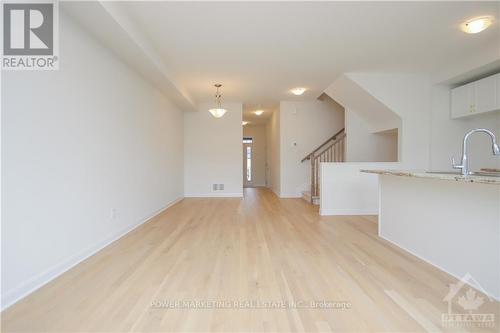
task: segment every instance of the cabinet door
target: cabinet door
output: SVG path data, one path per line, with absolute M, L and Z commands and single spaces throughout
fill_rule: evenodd
M 451 117 L 456 118 L 465 116 L 473 114 L 474 110 L 474 83 L 469 83 L 469 84 L 455 88 L 451 90 Z
M 500 73 L 495 75 L 496 77 L 496 90 L 497 88 L 496 95 L 496 109 L 499 110 L 500 110 Z
M 494 110 L 497 108 L 497 74 L 477 81 L 475 83 L 475 112 L 478 113 L 486 112 Z

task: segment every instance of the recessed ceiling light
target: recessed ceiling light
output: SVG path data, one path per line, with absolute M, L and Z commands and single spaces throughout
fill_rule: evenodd
M 246 121 L 242 121 L 242 125 L 244 126 L 248 124 L 250 122 Z
M 303 94 L 306 90 L 307 89 L 302 87 L 298 87 L 291 90 L 291 91 L 294 95 L 299 96 Z
M 484 16 L 482 17 L 478 17 L 467 21 L 463 23 L 462 22 L 461 29 L 465 32 L 471 34 L 479 33 L 480 32 L 486 29 L 491 25 L 493 21 L 493 17 L 489 16 Z
M 264 112 L 263 110 L 258 110 L 253 112 L 258 116 L 262 115 Z

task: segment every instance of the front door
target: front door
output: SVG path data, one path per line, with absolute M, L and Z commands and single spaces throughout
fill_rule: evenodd
M 253 142 L 252 138 L 245 137 L 244 139 L 243 137 L 243 186 L 246 187 L 251 187 L 253 186 L 252 163 L 252 153 L 253 155 L 252 146 Z

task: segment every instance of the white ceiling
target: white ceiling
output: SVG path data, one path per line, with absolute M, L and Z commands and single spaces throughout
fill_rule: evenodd
M 187 92 L 195 103 L 211 100 L 214 93 L 213 83 L 222 83 L 223 101 L 243 101 L 246 115 L 260 106 L 266 111 L 275 108 L 280 100 L 315 100 L 341 73 L 361 71 L 415 71 L 432 73 L 458 59 L 466 59 L 485 49 L 495 48 L 500 51 L 500 2 L 267 2 L 173 2 L 143 1 L 115 3 L 133 22 L 171 73 L 180 89 Z M 470 17 L 492 15 L 496 17 L 494 25 L 480 34 L 468 35 L 459 30 L 459 24 Z M 308 91 L 301 97 L 293 96 L 288 90 L 297 86 L 307 87 Z M 271 112 L 267 112 L 263 118 L 268 117 Z

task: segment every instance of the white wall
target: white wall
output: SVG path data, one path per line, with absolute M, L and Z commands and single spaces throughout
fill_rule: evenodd
M 346 162 L 344 163 L 321 163 L 320 170 L 321 175 L 320 180 L 320 215 L 377 215 L 379 211 L 379 184 L 378 175 L 359 172 L 362 169 L 397 169 L 401 167 L 400 163 L 356 163 Z
M 361 85 L 353 79 L 353 75 L 360 75 L 365 76 L 371 74 L 365 73 L 347 73 L 338 77 L 331 85 L 326 88 L 324 92 L 334 100 L 339 103 L 345 108 L 353 111 L 362 119 L 366 122 L 370 133 L 388 130 L 400 127 L 401 123 L 400 117 L 384 103 L 368 92 L 366 88 Z
M 155 214 L 183 195 L 183 114 L 155 89 L 72 22 L 62 11 L 60 17 L 60 71 L 34 71 L 2 72 L 2 304 L 6 306 L 45 283 L 116 238 Z
M 253 139 L 252 148 L 252 186 L 266 186 L 266 168 L 267 150 L 266 146 L 267 142 L 266 136 L 266 125 L 252 125 L 248 124 L 243 127 L 243 137 L 250 137 Z M 242 174 L 245 174 L 244 170 Z M 242 154 L 243 157 L 243 151 Z
M 184 117 L 184 189 L 186 197 L 225 196 L 242 196 L 243 177 L 242 150 L 242 103 L 223 102 L 223 107 L 229 111 L 221 118 L 215 118 L 207 110 L 213 107 L 213 102 L 199 104 L 199 111 L 193 112 L 185 112 Z M 212 191 L 212 184 L 224 184 L 224 191 Z
M 432 107 L 431 130 L 430 163 L 430 168 L 434 170 L 451 170 L 451 157 L 455 157 L 456 162 L 460 162 L 462 151 L 462 143 L 465 133 L 474 128 L 486 128 L 492 130 L 500 142 L 500 111 L 493 112 L 457 119 L 450 119 L 450 88 L 446 85 L 434 85 L 432 89 Z M 477 134 L 470 138 L 469 161 L 471 170 L 477 170 L 484 167 L 495 167 L 500 168 L 500 157 L 492 156 L 491 141 L 489 137 L 483 134 Z
M 281 186 L 280 193 L 281 197 L 300 197 L 302 191 L 309 190 L 310 182 L 310 162 L 308 161 L 301 163 L 302 158 L 304 157 L 337 132 L 344 127 L 344 111 L 342 107 L 327 100 L 325 101 L 314 101 L 300 102 L 284 101 L 280 102 L 280 139 L 281 149 L 280 153 L 281 163 L 281 178 L 280 182 Z
M 393 162 L 398 161 L 398 133 L 397 129 L 391 131 L 379 133 L 372 133 L 369 124 L 355 112 L 346 108 L 345 113 L 346 145 L 346 162 Z
M 460 119 L 450 119 L 450 85 L 435 85 L 424 75 L 401 73 L 349 73 L 345 75 L 401 117 L 402 123 L 399 129 L 399 161 L 404 162 L 405 168 L 417 169 L 450 170 L 452 155 L 459 162 L 461 155 L 463 135 L 470 129 L 481 127 L 489 128 L 500 137 L 500 112 L 478 115 Z M 477 135 L 471 139 L 470 162 L 473 170 L 483 167 L 500 167 L 500 158 L 492 157 L 490 139 L 484 135 Z M 362 129 L 362 126 L 351 126 L 355 118 L 351 116 L 358 111 L 347 107 L 346 116 L 347 147 L 348 161 L 359 160 L 363 157 L 358 154 L 352 155 L 352 148 L 359 149 L 359 144 L 363 136 L 352 132 L 357 129 Z
M 431 89 L 430 80 L 426 75 L 422 75 L 410 73 L 348 73 L 348 77 L 388 107 L 401 118 L 402 125 L 399 129 L 399 161 L 404 163 L 406 168 L 419 169 L 427 169 L 429 166 L 430 136 L 431 102 Z
M 279 110 L 274 110 L 272 115 L 266 126 L 267 135 L 267 161 L 268 165 L 267 169 L 268 179 L 268 186 L 278 197 L 280 194 L 280 126 L 280 114 Z

